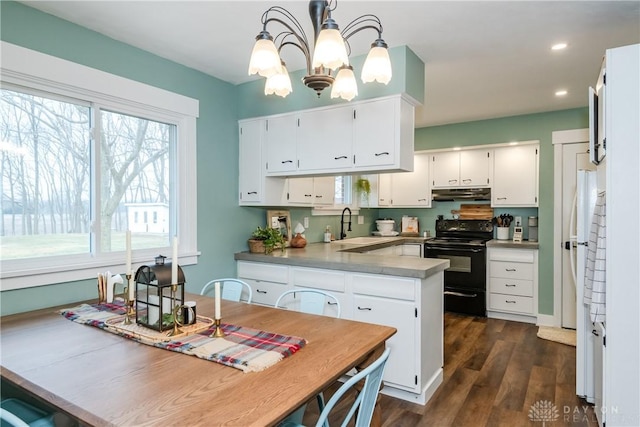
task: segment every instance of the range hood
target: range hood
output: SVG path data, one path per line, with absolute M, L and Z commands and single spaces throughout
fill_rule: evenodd
M 449 189 L 432 189 L 432 200 L 437 201 L 471 200 L 484 201 L 491 200 L 491 188 L 453 188 Z

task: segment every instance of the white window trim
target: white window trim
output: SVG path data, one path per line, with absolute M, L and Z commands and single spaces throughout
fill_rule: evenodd
M 15 45 L 0 41 L 0 74 L 2 82 L 93 102 L 103 107 L 107 107 L 152 119 L 169 120 L 177 125 L 180 133 L 177 154 L 178 233 L 179 245 L 179 263 L 183 265 L 196 264 L 199 253 L 197 247 L 197 190 L 196 157 L 196 120 L 199 115 L 199 101 L 188 97 Z M 36 267 L 37 259 L 3 261 L 0 272 L 0 291 L 25 288 L 93 278 L 100 272 L 124 273 L 125 261 L 124 251 L 101 254 L 100 260 L 87 255 L 51 257 L 43 258 L 42 266 Z M 151 262 L 159 253 L 155 250 L 136 250 L 133 254 L 133 269 Z M 167 246 L 165 255 L 169 256 L 171 248 Z

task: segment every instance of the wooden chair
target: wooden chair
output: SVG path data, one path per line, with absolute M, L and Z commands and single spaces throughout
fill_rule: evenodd
M 329 427 L 328 421 L 328 417 L 332 410 L 341 399 L 345 393 L 361 381 L 364 380 L 364 385 L 355 400 L 341 424 L 344 427 L 349 423 L 357 412 L 355 423 L 355 427 L 366 427 L 370 425 L 373 414 L 385 367 L 391 350 L 387 348 L 379 358 L 363 370 L 354 375 L 341 386 L 327 402 L 316 423 L 316 427 Z M 281 423 L 279 427 L 299 427 L 303 425 L 298 421 L 294 420 L 292 415 Z M 297 410 L 294 415 L 300 415 Z
M 299 305 L 299 311 L 306 313 L 313 314 L 324 315 L 326 304 L 331 305 L 336 307 L 336 317 L 340 319 L 341 311 L 340 301 L 333 295 L 327 292 L 315 289 L 301 288 L 283 292 L 276 301 L 275 306 L 277 308 L 285 308 L 285 301 L 288 295 L 300 294 Z
M 214 288 L 214 282 L 221 282 L 221 298 L 224 299 L 238 302 L 241 300 L 243 289 L 246 289 L 247 295 L 246 303 L 251 303 L 252 299 L 252 289 L 250 285 L 240 279 L 230 278 L 222 278 L 209 281 L 201 290 L 200 295 L 205 295 L 207 291 Z

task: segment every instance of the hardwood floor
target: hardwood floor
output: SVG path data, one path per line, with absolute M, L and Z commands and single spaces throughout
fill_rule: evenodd
M 444 321 L 444 380 L 428 404 L 423 406 L 381 395 L 380 402 L 383 413 L 383 426 L 437 426 L 472 427 L 517 426 L 597 426 L 593 407 L 575 395 L 575 347 L 537 338 L 537 326 L 530 324 L 446 313 Z M 314 425 L 317 414 L 317 406 L 313 402 L 309 404 L 304 425 Z M 336 410 L 338 420 L 342 414 Z M 329 398 L 330 392 L 325 393 L 325 398 Z

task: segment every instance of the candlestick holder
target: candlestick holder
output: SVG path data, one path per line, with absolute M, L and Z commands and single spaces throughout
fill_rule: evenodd
M 171 284 L 171 303 L 173 318 L 173 331 L 169 332 L 168 336 L 175 336 L 184 333 L 178 326 L 178 312 L 181 308 L 175 304 L 176 294 L 178 284 Z
M 122 324 L 128 325 L 132 324 L 131 319 L 133 312 L 134 299 L 130 299 L 130 293 L 131 279 L 132 275 L 130 273 L 125 275 L 127 280 L 127 284 L 124 288 L 124 292 L 125 314 L 125 318 Z
M 216 319 L 214 320 L 215 324 L 215 331 L 208 337 L 215 338 L 221 338 L 225 336 L 225 335 L 221 327 L 221 319 Z

